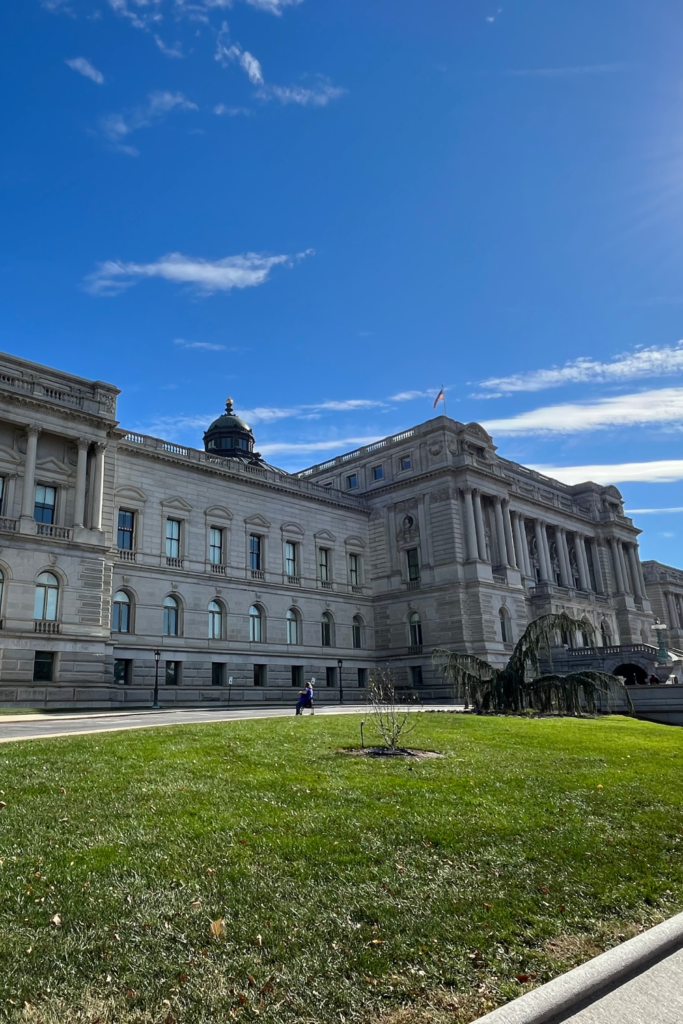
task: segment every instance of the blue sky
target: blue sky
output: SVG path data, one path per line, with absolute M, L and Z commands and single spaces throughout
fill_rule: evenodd
M 259 449 L 274 463 L 296 470 L 430 418 L 435 390 L 446 384 L 449 416 L 485 423 L 504 455 L 573 482 L 587 477 L 618 484 L 643 530 L 642 555 L 683 565 L 683 117 L 683 11 L 674 0 L 333 0 L 27 0 L 3 6 L 0 71 L 5 101 L 0 178 L 0 295 L 3 350 L 121 386 L 120 419 L 128 427 L 201 447 L 201 433 L 231 395 L 254 429 Z

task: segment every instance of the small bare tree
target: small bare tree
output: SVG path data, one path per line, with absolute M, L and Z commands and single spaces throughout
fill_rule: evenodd
M 399 740 L 402 735 L 407 736 L 412 732 L 418 722 L 416 716 L 398 702 L 391 672 L 385 668 L 377 668 L 369 679 L 369 701 L 372 707 L 371 718 L 375 728 L 391 751 L 399 750 Z

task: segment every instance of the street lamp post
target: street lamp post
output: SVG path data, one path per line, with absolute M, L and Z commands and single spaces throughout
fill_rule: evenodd
M 159 664 L 161 653 L 158 649 L 154 651 L 155 665 L 155 674 L 154 695 L 153 708 L 159 708 L 158 696 L 159 684 L 158 682 Z
M 667 626 L 663 623 L 657 617 L 652 627 L 653 631 L 655 631 L 658 639 L 658 644 L 657 661 L 661 663 L 670 661 L 669 652 L 668 653 L 665 643 L 664 636 Z
M 343 660 L 339 659 L 337 663 L 338 668 L 340 697 L 339 701 L 341 705 L 343 702 L 343 681 L 342 676 Z

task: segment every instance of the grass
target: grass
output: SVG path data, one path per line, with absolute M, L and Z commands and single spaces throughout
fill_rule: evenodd
M 309 717 L 177 727 L 9 744 L 0 747 L 0 789 L 7 806 L 0 813 L 0 1020 L 42 1024 L 192 1024 L 227 1021 L 417 1024 L 466 1022 L 683 907 L 683 732 L 619 717 L 599 720 L 488 718 L 424 713 L 409 744 L 446 752 L 447 758 L 413 763 L 347 757 L 338 748 L 358 745 L 357 719 Z

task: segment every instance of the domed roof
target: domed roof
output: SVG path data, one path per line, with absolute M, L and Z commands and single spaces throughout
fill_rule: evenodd
M 233 412 L 233 400 L 230 396 L 226 401 L 226 408 L 225 413 L 212 422 L 206 433 L 209 434 L 215 431 L 227 432 L 232 430 L 250 433 L 253 437 L 252 429 L 239 417 Z

